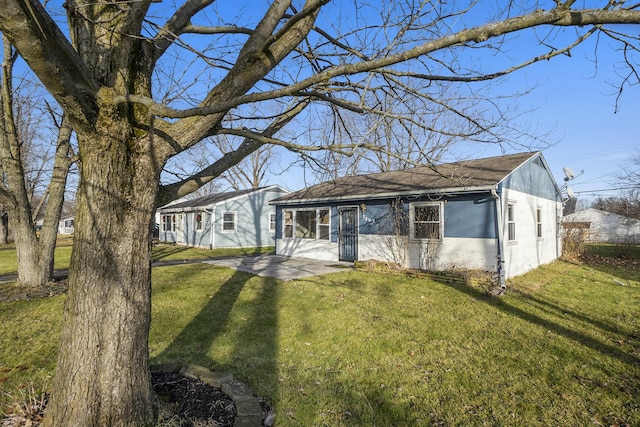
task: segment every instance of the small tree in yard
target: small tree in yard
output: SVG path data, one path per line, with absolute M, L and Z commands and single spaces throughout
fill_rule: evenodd
M 44 5 L 36 0 L 0 0 L 0 29 L 65 112 L 77 136 L 80 178 L 76 199 L 75 236 L 53 392 L 44 421 L 46 426 L 140 426 L 153 424 L 157 415 L 148 366 L 148 338 L 151 308 L 151 233 L 155 206 L 189 193 L 220 175 L 266 143 L 280 145 L 299 153 L 331 150 L 352 155 L 358 150 L 389 151 L 374 141 L 360 140 L 335 143 L 297 132 L 316 117 L 343 110 L 419 123 L 429 109 L 408 116 L 406 111 L 391 111 L 406 96 L 422 100 L 422 106 L 444 106 L 451 114 L 464 118 L 465 134 L 500 143 L 499 118 L 490 123 L 479 119 L 481 111 L 498 107 L 490 98 L 485 104 L 478 94 L 485 83 L 532 64 L 566 53 L 595 34 L 622 44 L 630 68 L 635 63 L 627 58 L 637 47 L 637 39 L 608 24 L 640 24 L 640 13 L 634 5 L 605 1 L 594 9 L 576 9 L 572 0 L 526 5 L 510 1 L 500 10 L 489 10 L 484 2 L 472 2 L 460 8 L 455 2 L 389 1 L 374 7 L 365 2 L 331 2 L 326 0 L 250 2 L 241 0 L 218 7 L 222 0 L 184 0 L 173 4 L 142 0 L 128 2 L 69 0 L 58 11 L 53 1 Z M 168 160 L 211 136 L 227 134 L 239 141 L 232 149 L 192 177 L 160 187 L 160 174 Z M 530 46 L 538 51 L 501 69 L 490 68 L 506 62 L 472 58 L 483 50 L 512 62 L 509 34 L 534 31 L 539 27 L 575 28 L 572 40 L 548 37 Z M 294 120 L 294 137 L 285 141 L 278 132 Z M 460 92 L 443 97 L 441 89 L 453 85 Z M 252 121 L 249 115 L 258 110 L 274 112 Z M 67 14 L 65 25 L 55 22 L 60 13 Z M 170 70 L 183 69 L 182 80 Z M 169 89 L 166 76 L 176 77 Z

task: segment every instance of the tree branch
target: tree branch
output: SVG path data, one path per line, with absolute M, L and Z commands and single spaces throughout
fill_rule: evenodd
M 238 164 L 239 162 L 265 144 L 265 140 L 270 140 L 272 137 L 289 123 L 309 105 L 309 101 L 304 101 L 298 103 L 283 114 L 276 118 L 272 124 L 260 134 L 252 132 L 248 132 L 243 135 L 244 139 L 237 149 L 226 154 L 209 166 L 197 174 L 182 181 L 161 187 L 158 198 L 158 206 L 161 206 L 169 202 L 192 192 L 219 176 L 230 168 Z
M 96 97 L 97 85 L 91 77 L 82 60 L 55 23 L 37 0 L 0 0 L 0 29 L 20 53 L 20 54 L 58 102 L 70 116 L 74 126 L 81 128 L 92 128 L 97 115 Z

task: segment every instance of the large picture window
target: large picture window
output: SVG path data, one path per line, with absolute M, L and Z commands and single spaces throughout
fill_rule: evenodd
M 289 238 L 312 239 L 326 240 L 330 239 L 330 208 L 323 208 L 319 209 L 283 210 L 283 238 Z
M 441 240 L 442 238 L 443 219 L 442 210 L 442 204 L 436 203 L 432 203 L 430 204 L 418 204 L 412 205 L 411 212 L 411 235 L 413 239 L 422 240 Z

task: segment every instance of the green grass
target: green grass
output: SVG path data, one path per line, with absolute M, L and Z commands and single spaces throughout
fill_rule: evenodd
M 15 248 L 10 248 L 12 249 L 0 250 L 0 275 L 17 274 L 17 257 Z M 71 255 L 71 246 L 62 245 L 64 246 L 57 246 L 55 250 L 54 261 L 54 269 L 66 269 L 69 267 Z
M 211 250 L 174 245 L 157 245 L 153 247 L 152 258 L 153 262 L 163 261 L 190 260 L 206 259 L 226 256 L 249 255 L 255 255 L 267 253 L 273 253 L 275 249 L 273 246 L 256 248 L 221 248 Z
M 598 255 L 613 258 L 630 258 L 640 260 L 640 245 L 624 244 L 589 244 L 585 246 L 587 254 Z
M 152 249 L 152 262 L 163 261 L 190 260 L 206 259 L 225 256 L 248 255 L 254 255 L 273 252 L 275 247 L 249 248 L 226 248 L 210 250 L 174 245 L 155 245 Z M 59 236 L 55 252 L 54 269 L 68 269 L 70 264 L 72 237 L 63 236 Z M 0 275 L 17 274 L 17 257 L 14 245 L 9 245 L 4 249 L 0 251 Z
M 517 426 L 640 425 L 640 283 L 629 280 L 638 273 L 631 267 L 618 276 L 588 266 L 557 262 L 510 281 L 508 294 L 501 298 L 490 298 L 474 287 L 441 283 L 420 277 L 352 271 L 287 282 L 254 276 L 224 268 L 200 264 L 158 267 L 153 271 L 153 319 L 149 337 L 152 362 L 185 361 L 230 372 L 275 406 L 279 426 L 318 425 L 398 425 L 504 425 Z M 44 300 L 0 304 L 0 389 L 16 390 L 23 384 L 40 384 L 52 376 L 63 300 L 63 296 Z M 630 282 L 629 286 L 620 286 L 614 280 Z

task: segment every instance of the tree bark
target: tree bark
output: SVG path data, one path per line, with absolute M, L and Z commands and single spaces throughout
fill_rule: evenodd
M 151 289 L 151 231 L 161 165 L 152 156 L 151 137 L 135 137 L 125 117 L 118 119 L 117 108 L 104 107 L 95 134 L 78 135 L 81 179 L 76 202 L 75 231 L 67 295 L 55 378 L 44 426 L 151 426 L 156 420 L 155 396 L 152 390 L 148 365 L 148 333 L 150 325 Z

